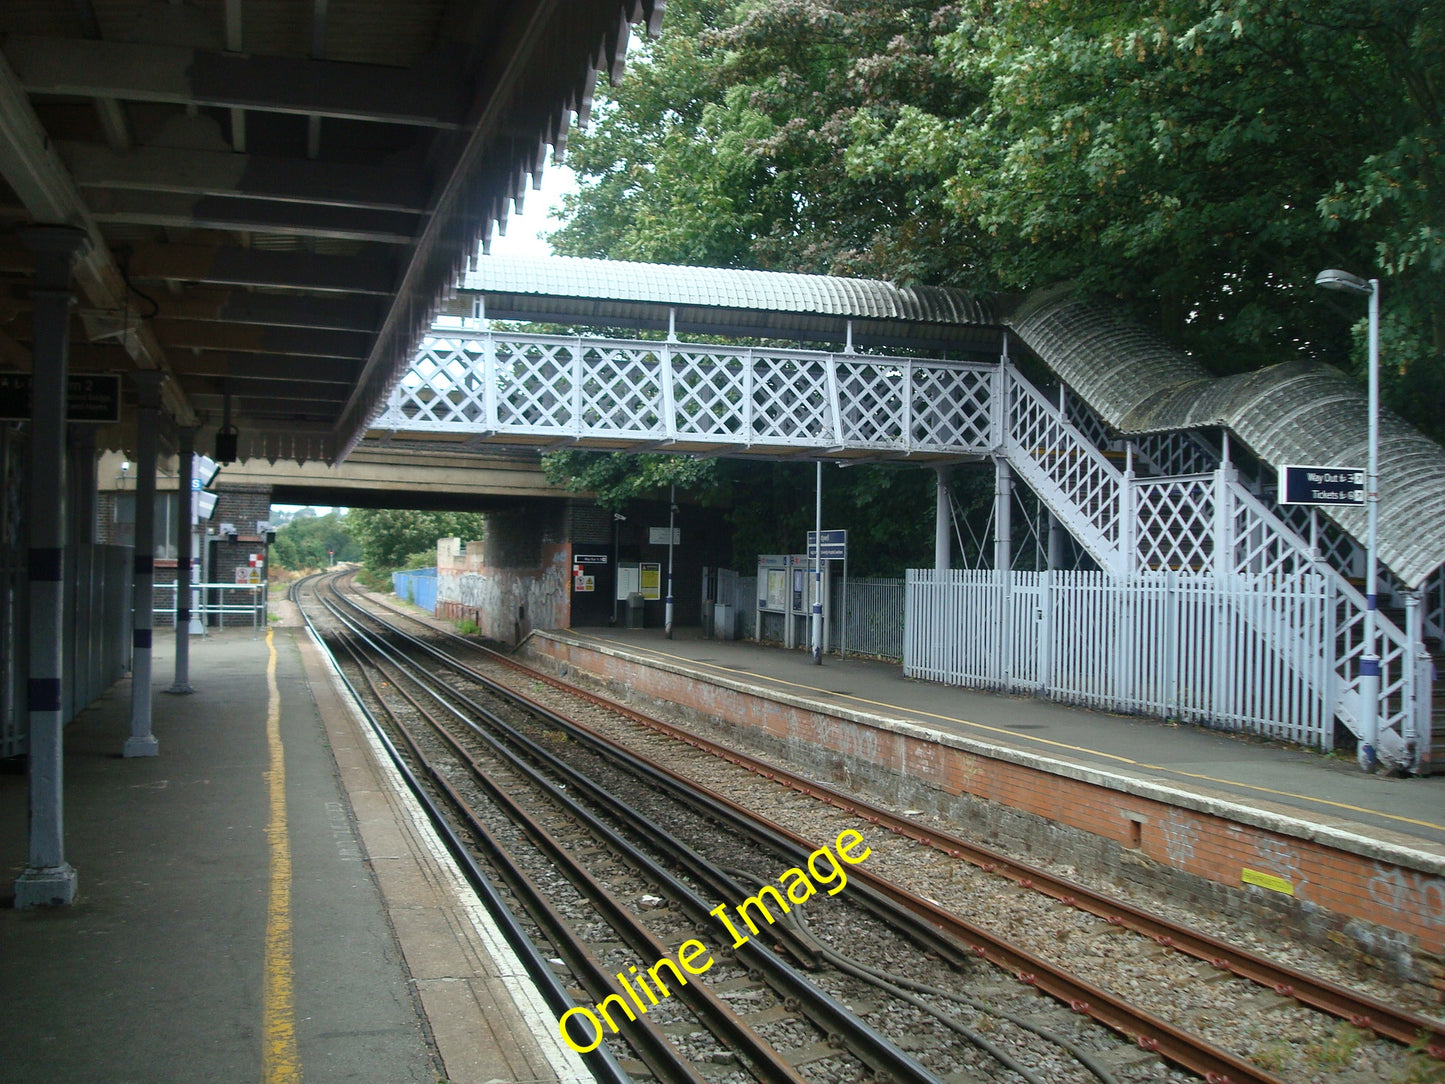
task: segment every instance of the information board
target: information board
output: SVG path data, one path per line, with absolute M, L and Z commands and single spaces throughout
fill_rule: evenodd
M 786 611 L 788 601 L 788 571 L 784 569 L 768 569 L 766 575 L 766 588 L 764 609 L 776 611 Z
M 661 564 L 653 562 L 644 562 L 639 564 L 639 591 L 646 600 L 657 600 L 661 598 Z
M 1281 470 L 1279 499 L 1281 504 L 1322 505 L 1362 505 L 1366 503 L 1366 474 L 1362 469 L 1318 466 L 1284 465 Z
M 73 374 L 68 377 L 66 416 L 68 422 L 111 424 L 118 423 L 120 416 L 120 376 L 115 374 Z M 32 376 L 27 373 L 0 373 L 0 420 L 29 420 L 31 415 Z

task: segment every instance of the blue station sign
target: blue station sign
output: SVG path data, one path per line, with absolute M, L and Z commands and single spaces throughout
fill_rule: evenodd
M 825 530 L 821 532 L 821 553 L 819 550 L 820 532 L 814 531 L 807 532 L 807 555 L 809 559 L 836 560 L 845 560 L 847 556 L 847 530 Z

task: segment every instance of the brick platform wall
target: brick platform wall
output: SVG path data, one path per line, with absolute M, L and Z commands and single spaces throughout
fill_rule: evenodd
M 638 662 L 552 637 L 536 637 L 529 644 L 529 658 L 541 665 L 569 668 L 572 680 L 588 675 L 607 695 L 794 764 L 882 800 L 932 811 L 975 835 L 1043 861 L 1056 860 L 1100 870 L 1118 880 L 1177 895 L 1216 910 L 1248 915 L 1309 942 L 1344 949 L 1358 961 L 1445 998 L 1445 858 L 1410 849 L 1404 837 L 1394 845 L 1267 810 L 1250 809 L 1207 797 L 1008 750 L 990 750 L 971 740 L 907 723 L 871 720 L 859 713 L 823 713 L 796 702 L 750 695 L 743 686 Z M 1244 870 L 1258 871 L 1290 885 L 1293 895 L 1242 882 Z
M 219 532 L 221 523 L 232 523 L 237 529 L 237 541 L 231 542 L 223 536 L 208 533 L 204 544 L 210 548 L 208 575 L 210 583 L 233 584 L 236 568 L 249 567 L 250 555 L 265 552 L 264 540 L 256 533 L 256 522 L 270 520 L 271 486 L 231 486 L 217 485 L 213 488 L 218 497 L 216 508 L 207 525 L 210 531 Z M 214 620 L 228 627 L 251 626 L 255 619 L 249 614 L 221 614 Z M 242 599 L 239 593 L 225 592 L 226 603 L 239 603 Z M 220 600 L 212 598 L 213 605 Z

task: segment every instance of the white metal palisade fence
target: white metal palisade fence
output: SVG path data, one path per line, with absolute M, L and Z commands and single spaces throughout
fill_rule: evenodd
M 901 660 L 903 656 L 905 582 L 901 579 L 883 578 L 859 578 L 846 581 L 846 598 L 843 584 L 835 580 L 831 609 L 834 619 L 830 633 L 829 650 L 845 649 L 849 654 Z
M 1107 710 L 1149 714 L 1275 737 L 1327 750 L 1333 745 L 1336 646 L 1334 584 L 1310 571 L 1290 577 L 1164 571 L 1139 573 L 1125 581 L 1097 572 L 998 572 L 994 570 L 907 571 L 903 672 L 908 676 L 958 685 L 1020 691 Z

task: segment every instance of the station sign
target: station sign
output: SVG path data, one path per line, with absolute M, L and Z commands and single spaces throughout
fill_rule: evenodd
M 113 424 L 119 422 L 121 399 L 120 376 L 116 374 L 73 374 L 68 377 L 66 416 L 67 422 L 82 423 Z M 0 420 L 26 421 L 32 418 L 32 375 L 27 373 L 0 373 Z
M 1366 472 L 1361 468 L 1290 465 L 1281 467 L 1279 500 L 1281 504 L 1316 505 L 1351 505 L 1360 506 L 1366 504 Z
M 821 549 L 820 545 L 820 532 L 814 531 L 807 532 L 807 556 L 811 559 L 816 558 L 824 560 L 845 560 L 847 556 L 847 530 L 823 530 L 821 534 Z

